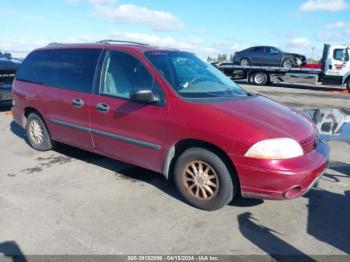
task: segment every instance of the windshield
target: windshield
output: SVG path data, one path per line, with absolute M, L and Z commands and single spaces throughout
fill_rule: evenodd
M 230 79 L 227 77 L 220 71 L 211 65 L 201 60 L 191 53 L 175 51 L 151 51 L 144 53 L 154 66 L 180 95 L 187 98 L 197 98 L 220 97 L 230 97 L 236 95 L 247 95 L 247 93 Z

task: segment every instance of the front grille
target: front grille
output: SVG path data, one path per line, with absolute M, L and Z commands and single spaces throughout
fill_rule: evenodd
M 317 140 L 317 136 L 318 135 L 314 134 L 313 135 L 301 141 L 300 143 L 302 147 L 305 154 L 310 152 L 314 150 L 316 147 Z

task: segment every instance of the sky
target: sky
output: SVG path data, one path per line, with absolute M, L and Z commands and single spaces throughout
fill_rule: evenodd
M 23 57 L 33 49 L 44 46 L 51 42 L 93 42 L 103 39 L 113 39 L 138 41 L 160 46 L 172 47 L 193 52 L 202 58 L 224 54 L 230 55 L 236 51 L 255 45 L 267 45 L 276 46 L 285 51 L 296 52 L 305 54 L 309 57 L 320 57 L 324 43 L 337 44 L 350 44 L 350 0 L 200 0 L 18 0 L 1 0 L 0 9 L 1 20 L 0 33 L 0 51 L 12 51 L 16 57 Z

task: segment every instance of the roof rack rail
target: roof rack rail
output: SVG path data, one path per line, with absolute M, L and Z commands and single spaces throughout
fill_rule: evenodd
M 107 39 L 105 40 L 101 40 L 96 42 L 96 43 L 101 44 L 111 44 L 115 43 L 124 44 L 132 44 L 137 45 L 148 46 L 149 44 L 137 42 L 132 41 L 120 40 Z
M 79 45 L 88 44 L 92 44 L 90 43 L 66 43 L 52 42 L 53 43 L 49 43 L 48 46 L 61 45 Z

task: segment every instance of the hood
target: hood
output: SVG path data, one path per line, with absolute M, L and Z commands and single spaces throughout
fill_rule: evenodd
M 250 142 L 254 143 L 265 139 L 274 138 L 287 137 L 292 138 L 298 141 L 301 141 L 315 134 L 316 130 L 314 125 L 303 113 L 263 96 L 259 95 L 254 95 L 246 99 L 242 99 L 237 101 L 225 102 L 219 102 L 206 104 L 220 114 L 224 113 L 225 115 L 224 119 L 226 127 L 230 127 L 230 122 L 233 123 L 232 128 L 234 127 L 240 126 L 240 130 L 235 130 L 235 136 L 239 137 L 241 133 L 249 134 Z
M 10 60 L 6 58 L 2 57 L 0 59 L 0 70 L 16 70 L 18 68 L 21 63 L 19 60 L 10 59 L 12 60 Z
M 293 53 L 289 53 L 287 52 L 283 54 L 286 56 L 293 56 L 306 57 L 304 55 Z

